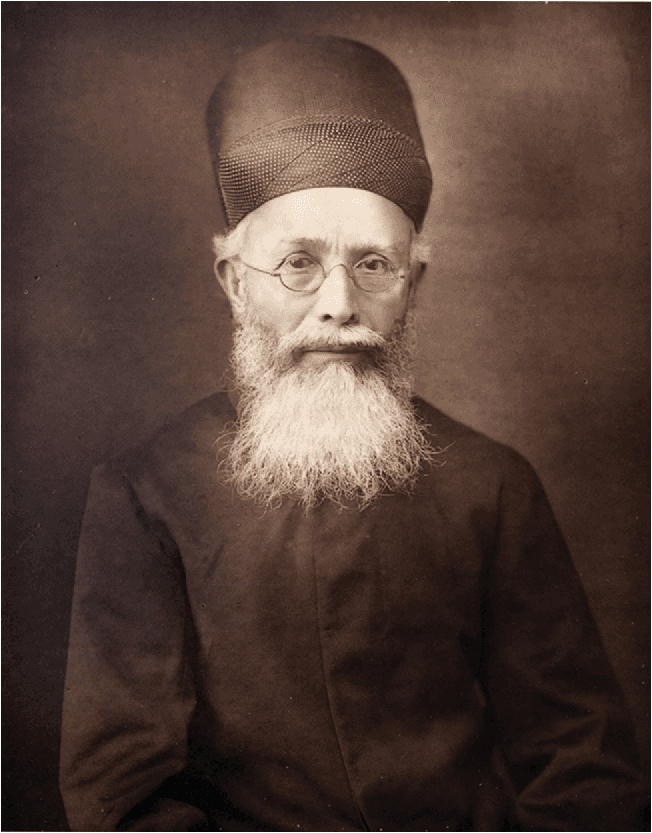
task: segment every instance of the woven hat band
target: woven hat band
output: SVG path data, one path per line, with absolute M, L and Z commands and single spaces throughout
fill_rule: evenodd
M 381 121 L 351 118 L 345 120 L 287 124 L 268 132 L 258 132 L 240 141 L 220 157 L 218 176 L 229 228 L 234 228 L 247 214 L 267 201 L 288 193 L 310 188 L 331 187 L 345 187 L 366 190 L 387 198 L 401 207 L 419 229 L 422 224 L 431 188 L 430 170 L 421 148 L 408 137 L 394 130 Z

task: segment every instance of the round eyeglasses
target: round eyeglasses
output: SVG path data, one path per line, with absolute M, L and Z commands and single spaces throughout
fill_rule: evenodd
M 246 267 L 271 276 L 279 278 L 284 287 L 291 291 L 308 294 L 317 291 L 328 275 L 322 264 L 310 255 L 303 253 L 295 253 L 286 257 L 275 271 L 271 272 L 248 264 L 237 255 L 234 257 Z M 343 264 L 347 273 L 357 287 L 365 292 L 376 293 L 386 292 L 394 288 L 405 276 L 395 268 L 391 262 L 379 255 L 369 255 L 358 262 L 351 268 Z

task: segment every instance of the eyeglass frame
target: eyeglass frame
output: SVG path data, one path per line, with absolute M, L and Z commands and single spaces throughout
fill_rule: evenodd
M 356 281 L 355 277 L 351 272 L 351 268 L 344 263 L 337 263 L 327 272 L 322 263 L 313 258 L 320 267 L 322 271 L 323 277 L 322 281 L 313 289 L 308 290 L 294 289 L 285 284 L 280 272 L 272 272 L 264 270 L 247 263 L 241 258 L 239 254 L 235 254 L 228 258 L 237 260 L 246 267 L 255 271 L 274 277 L 278 278 L 284 288 L 291 292 L 304 295 L 308 295 L 313 294 L 319 290 L 332 271 L 338 266 L 344 266 L 348 276 L 357 288 L 361 291 L 370 294 L 379 294 L 390 291 L 396 287 L 400 281 L 405 280 L 411 268 L 411 264 L 409 264 L 406 271 L 398 270 L 391 261 L 383 257 L 391 268 L 392 272 L 396 275 L 396 279 L 394 283 L 390 288 L 382 290 L 371 290 L 360 287 Z

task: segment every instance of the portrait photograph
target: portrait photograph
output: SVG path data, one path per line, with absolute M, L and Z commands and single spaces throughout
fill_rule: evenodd
M 637 2 L 6 2 L 2 4 L 3 64 L 3 830 L 338 830 L 649 830 L 649 243 L 650 5 Z

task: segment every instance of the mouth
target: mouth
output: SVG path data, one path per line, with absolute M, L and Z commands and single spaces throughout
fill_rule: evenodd
M 344 361 L 357 362 L 365 359 L 368 351 L 364 348 L 352 345 L 334 346 L 327 345 L 305 348 L 301 351 L 303 360 L 313 363 L 319 363 L 333 361 Z

